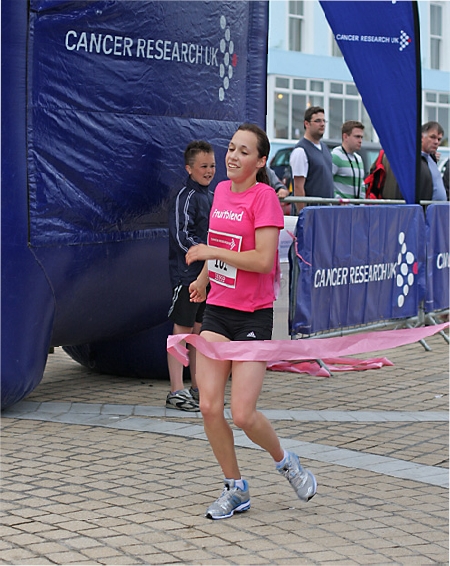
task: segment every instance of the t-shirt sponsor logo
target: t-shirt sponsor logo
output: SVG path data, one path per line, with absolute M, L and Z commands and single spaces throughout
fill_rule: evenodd
M 234 212 L 227 210 L 219 211 L 221 210 L 215 209 L 213 210 L 212 216 L 213 218 L 230 220 L 235 221 L 241 222 L 243 218 L 243 210 L 239 213 Z

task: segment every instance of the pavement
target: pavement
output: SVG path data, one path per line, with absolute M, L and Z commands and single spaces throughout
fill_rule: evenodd
M 243 476 L 250 482 L 251 510 L 218 522 L 204 518 L 205 509 L 222 491 L 222 475 L 204 435 L 201 415 L 164 408 L 169 382 L 97 374 L 73 361 L 60 347 L 50 355 L 42 382 L 26 399 L 2 413 L 2 455 L 0 564 L 189 564 L 402 565 L 449 564 L 448 501 L 448 343 L 438 334 L 426 341 L 431 351 L 416 343 L 395 349 L 366 355 L 386 356 L 394 364 L 376 370 L 337 372 L 328 378 L 268 370 L 259 405 L 281 437 L 283 446 L 298 453 L 304 466 L 312 470 L 318 479 L 318 493 L 307 505 L 299 501 L 287 481 L 276 472 L 271 458 L 235 429 L 235 441 Z

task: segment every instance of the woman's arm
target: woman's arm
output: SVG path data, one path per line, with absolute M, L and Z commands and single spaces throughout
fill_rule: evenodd
M 216 259 L 239 269 L 252 272 L 265 273 L 269 273 L 272 271 L 276 255 L 278 244 L 279 229 L 276 227 L 263 227 L 255 230 L 255 249 L 251 250 L 238 252 L 232 251 L 222 248 L 218 248 L 201 244 L 191 247 L 186 255 L 186 261 L 189 266 L 193 261 Z

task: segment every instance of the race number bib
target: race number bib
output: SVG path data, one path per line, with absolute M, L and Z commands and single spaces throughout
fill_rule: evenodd
M 210 280 L 227 287 L 232 288 L 236 287 L 237 268 L 233 267 L 222 261 L 216 260 L 208 260 L 208 270 Z M 208 237 L 208 245 L 218 248 L 224 248 L 233 251 L 239 252 L 241 247 L 242 236 L 235 235 L 209 230 Z

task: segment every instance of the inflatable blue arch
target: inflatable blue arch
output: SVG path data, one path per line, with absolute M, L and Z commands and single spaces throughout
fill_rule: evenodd
M 165 341 L 168 333 L 167 312 L 171 294 L 168 272 L 167 202 L 170 191 L 186 179 L 181 155 L 189 140 L 203 138 L 214 144 L 218 166 L 216 182 L 225 177 L 224 156 L 229 138 L 241 121 L 252 121 L 264 126 L 266 107 L 267 2 L 245 1 L 212 2 L 121 0 L 4 0 L 2 4 L 2 268 L 1 402 L 3 409 L 25 397 L 40 383 L 50 346 L 63 346 L 74 359 L 99 371 L 122 375 L 167 377 Z

